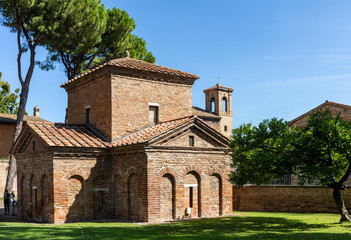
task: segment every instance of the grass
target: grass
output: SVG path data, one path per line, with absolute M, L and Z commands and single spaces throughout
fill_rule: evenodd
M 18 222 L 9 222 L 5 218 L 0 218 L 0 239 L 152 239 L 187 239 L 192 240 L 199 239 L 203 240 L 210 239 L 221 239 L 225 240 L 234 239 L 333 239 L 338 240 L 347 239 L 351 239 L 351 224 L 347 223 L 343 224 L 339 224 L 339 215 L 335 214 L 314 214 L 274 213 L 252 212 L 239 212 L 240 216 L 212 219 L 204 219 L 163 224 L 153 225 L 126 223 L 80 223 L 56 225 L 44 224 L 38 224 Z

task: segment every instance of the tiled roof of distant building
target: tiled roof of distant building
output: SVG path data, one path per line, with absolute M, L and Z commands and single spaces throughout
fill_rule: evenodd
M 17 115 L 15 114 L 8 114 L 0 113 L 0 123 L 15 123 L 17 119 Z M 33 116 L 26 116 L 25 114 L 24 119 L 24 121 L 31 121 L 46 122 L 46 120 L 39 117 Z

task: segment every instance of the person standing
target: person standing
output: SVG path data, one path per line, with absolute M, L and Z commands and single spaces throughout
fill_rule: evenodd
M 7 189 L 5 189 L 4 198 L 4 199 L 5 215 L 9 215 L 10 213 L 10 194 Z
M 15 207 L 16 207 L 17 201 L 16 197 L 15 199 L 15 194 L 13 190 L 10 195 L 10 202 L 11 202 L 10 206 Z

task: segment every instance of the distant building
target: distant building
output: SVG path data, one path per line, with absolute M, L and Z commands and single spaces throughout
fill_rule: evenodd
M 12 144 L 17 116 L 16 114 L 6 114 L 0 113 L 0 196 L 3 196 L 6 183 L 7 174 L 9 161 L 10 151 Z M 42 122 L 46 120 L 40 118 L 40 109 L 37 107 L 35 107 L 33 116 L 24 116 L 25 123 L 28 121 L 38 121 Z M 10 189 L 15 191 L 17 189 Z M 14 184 L 17 185 L 17 182 Z
M 232 188 L 227 176 L 230 171 L 231 157 L 225 153 L 232 127 L 231 96 L 233 89 L 219 85 L 205 90 L 206 110 L 192 106 L 192 86 L 198 76 L 188 73 L 133 59 L 127 57 L 110 61 L 82 75 L 70 80 L 62 85 L 68 95 L 68 103 L 66 123 L 37 122 L 27 122 L 11 151 L 16 155 L 18 175 L 19 214 L 26 218 L 46 222 L 57 223 L 101 219 L 117 219 L 153 222 L 192 217 L 218 216 L 232 213 Z

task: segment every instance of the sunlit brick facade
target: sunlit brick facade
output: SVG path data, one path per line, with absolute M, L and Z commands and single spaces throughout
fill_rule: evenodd
M 213 113 L 192 106 L 192 86 L 198 77 L 196 75 L 128 58 L 123 58 L 108 62 L 97 68 L 62 85 L 68 93 L 68 103 L 66 123 L 28 123 L 12 149 L 16 156 L 18 167 L 18 178 L 19 212 L 22 217 L 45 222 L 57 223 L 105 219 L 113 219 L 154 222 L 195 217 L 208 217 L 232 214 L 232 189 L 227 177 L 230 171 L 230 156 L 226 154 L 230 124 L 226 132 L 221 130 L 222 114 Z M 227 104 L 230 108 L 226 117 L 231 117 L 231 98 L 227 98 Z M 227 88 L 227 95 L 234 90 Z

